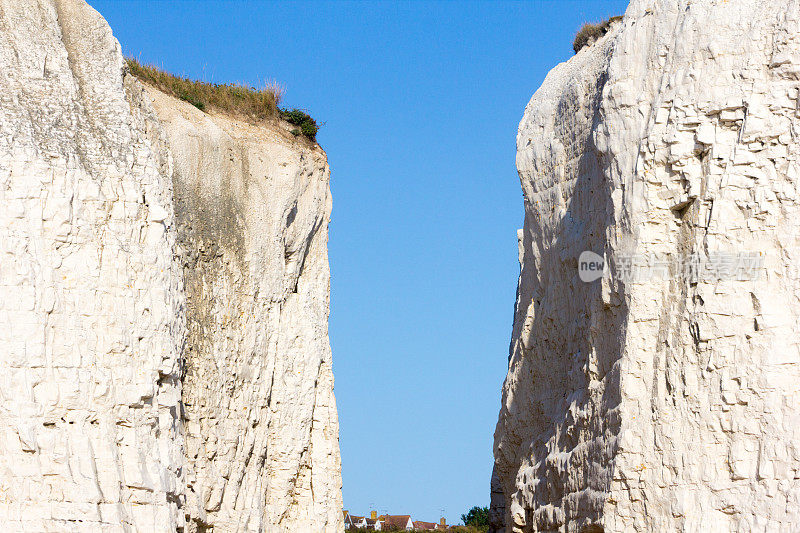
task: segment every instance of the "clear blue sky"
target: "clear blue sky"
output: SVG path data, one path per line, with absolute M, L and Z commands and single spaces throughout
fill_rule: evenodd
M 345 507 L 361 515 L 370 507 L 433 521 L 443 508 L 450 523 L 473 505 L 488 505 L 493 435 L 506 368 L 518 269 L 516 231 L 523 221 L 522 195 L 515 169 L 515 136 L 524 108 L 550 68 L 572 56 L 571 41 L 581 23 L 623 13 L 627 2 L 617 0 L 500 2 L 173 2 L 88 0 L 108 20 L 125 53 L 175 73 L 217 82 L 277 80 L 286 90 L 284 104 L 304 108 L 324 124 L 317 138 L 328 154 L 332 175 L 333 209 L 329 248 L 332 275 L 331 336 L 339 413 Z

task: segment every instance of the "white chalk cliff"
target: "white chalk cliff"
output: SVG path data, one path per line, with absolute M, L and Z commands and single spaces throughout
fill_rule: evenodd
M 800 2 L 796 0 L 633 0 L 621 20 L 603 37 L 551 71 L 526 108 L 517 136 L 517 166 L 524 194 L 525 222 L 519 233 L 520 276 L 508 370 L 495 437 L 491 517 L 494 531 L 634 532 L 641 531 L 795 531 L 800 529 L 800 114 Z M 709 264 L 754 253 L 761 263 L 757 271 L 719 272 L 694 277 L 650 270 L 637 277 L 627 276 L 624 258 L 675 265 L 688 256 Z M 606 257 L 608 275 L 591 283 L 579 280 L 577 258 L 586 250 Z
M 330 214 L 329 171 L 324 151 L 277 123 L 254 125 L 212 111 L 210 115 L 138 82 L 127 72 L 119 46 L 103 18 L 82 0 L 0 0 L 0 483 L 0 523 L 4 531 L 343 531 L 338 429 L 327 327 L 329 294 L 327 228 Z

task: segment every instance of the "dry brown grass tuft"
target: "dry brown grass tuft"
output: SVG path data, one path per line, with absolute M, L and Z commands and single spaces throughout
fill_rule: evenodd
M 623 16 L 614 16 L 602 22 L 596 23 L 585 23 L 577 33 L 573 43 L 573 49 L 576 54 L 583 48 L 596 41 L 607 33 L 612 23 L 622 20 Z
M 277 85 L 268 85 L 260 89 L 236 84 L 219 84 L 193 80 L 171 74 L 151 65 L 143 65 L 133 58 L 126 58 L 129 70 L 134 76 L 166 93 L 186 101 L 201 110 L 214 109 L 242 117 L 252 121 L 260 121 L 278 116 L 278 106 L 283 92 Z

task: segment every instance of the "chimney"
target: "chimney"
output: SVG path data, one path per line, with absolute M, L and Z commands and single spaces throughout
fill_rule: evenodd
M 446 519 L 443 517 L 441 517 L 440 520 L 440 525 L 445 526 L 446 524 Z
M 376 520 L 377 518 L 377 511 L 373 511 L 375 510 L 371 511 L 370 517 L 372 520 Z

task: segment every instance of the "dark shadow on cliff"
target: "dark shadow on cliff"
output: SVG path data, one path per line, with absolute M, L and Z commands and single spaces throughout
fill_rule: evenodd
M 555 136 L 563 146 L 564 176 L 578 176 L 573 182 L 555 179 L 552 187 L 535 191 L 535 198 L 525 198 L 526 215 L 523 260 L 509 363 L 510 372 L 519 379 L 506 409 L 505 391 L 497 432 L 505 431 L 504 460 L 496 461 L 493 476 L 493 501 L 503 499 L 503 515 L 506 522 L 511 518 L 509 506 L 518 490 L 517 501 L 525 510 L 525 530 L 560 530 L 563 523 L 581 517 L 577 527 L 592 527 L 600 521 L 613 473 L 612 462 L 619 430 L 620 380 L 618 364 L 624 344 L 627 310 L 624 298 L 613 294 L 609 303 L 603 303 L 602 280 L 586 283 L 578 277 L 578 257 L 585 249 L 603 255 L 608 249 L 607 232 L 614 223 L 610 161 L 603 161 L 591 138 L 601 120 L 599 105 L 605 78 L 605 70 L 599 79 L 572 83 L 562 96 L 555 115 L 564 119 L 554 125 Z M 586 116 L 577 116 L 576 103 L 585 100 Z M 564 510 L 563 516 L 545 511 L 547 503 Z M 539 264 L 535 264 L 532 246 L 539 246 Z M 527 466 L 532 466 L 513 486 L 512 481 Z M 552 205 L 563 194 L 563 204 Z M 584 90 L 584 95 L 572 94 L 576 90 Z

